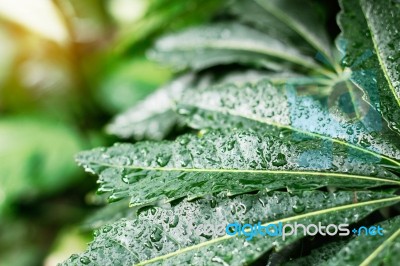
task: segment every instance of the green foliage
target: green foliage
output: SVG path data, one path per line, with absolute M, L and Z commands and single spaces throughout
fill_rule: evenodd
M 225 234 L 225 226 L 220 226 L 234 221 L 239 221 L 243 223 L 272 223 L 296 221 L 300 223 L 339 223 L 346 219 L 351 223 L 365 216 L 375 209 L 392 204 L 400 199 L 390 197 L 386 194 L 362 192 L 358 195 L 359 203 L 354 203 L 354 192 L 327 193 L 316 191 L 307 191 L 302 193 L 296 193 L 278 192 L 274 193 L 260 192 L 254 195 L 247 194 L 232 198 L 220 197 L 205 198 L 190 202 L 183 201 L 168 207 L 150 207 L 140 212 L 136 218 L 128 220 L 122 219 L 116 222 L 105 226 L 95 232 L 95 241 L 91 243 L 88 251 L 80 256 L 74 256 L 64 265 L 77 264 L 96 263 L 101 260 L 101 264 L 148 265 L 203 265 L 216 264 L 222 260 L 229 265 L 245 265 L 254 261 L 264 253 L 273 248 L 280 249 L 301 237 L 301 233 L 283 241 L 279 238 L 263 237 L 257 237 L 249 241 L 239 237 L 232 237 Z M 231 251 L 236 249 L 244 251 L 233 255 Z
M 103 107 L 107 110 L 113 113 L 123 112 L 133 105 L 144 99 L 160 85 L 170 78 L 170 72 L 165 68 L 160 67 L 154 63 L 150 62 L 146 59 L 140 58 L 140 59 L 124 61 L 120 60 L 117 62 L 112 62 L 110 67 L 108 65 L 104 79 L 100 82 L 97 96 Z
M 190 29 L 172 36 L 167 36 L 158 40 L 155 45 L 155 49 L 150 53 L 150 57 L 158 61 L 165 62 L 174 67 L 178 70 L 190 68 L 196 70 L 224 63 L 255 63 L 268 65 L 268 61 L 271 61 L 280 59 L 307 67 L 312 68 L 315 66 L 311 59 L 303 56 L 295 47 L 291 47 L 280 41 L 246 26 L 240 24 L 226 23 L 217 23 Z
M 95 228 L 95 238 L 85 253 L 73 255 L 61 265 L 227 265 L 274 264 L 279 254 L 289 254 L 280 258 L 279 264 L 318 265 L 395 264 L 400 236 L 395 204 L 399 203 L 400 197 L 396 195 L 400 184 L 399 92 L 400 76 L 397 68 L 400 58 L 398 46 L 400 3 L 391 0 L 375 1 L 354 0 L 342 1 L 338 21 L 342 32 L 336 43 L 339 51 L 335 51 L 320 20 L 325 11 L 313 1 L 276 1 L 248 0 L 229 2 L 214 20 L 204 25 L 183 30 L 160 38 L 149 53 L 151 57 L 180 71 L 191 71 L 162 88 L 108 125 L 108 132 L 119 136 L 153 140 L 96 149 L 79 153 L 75 159 L 86 171 L 98 175 L 99 193 L 103 193 L 112 203 L 86 222 L 86 227 Z M 329 243 L 319 248 L 309 248 L 306 255 L 290 255 L 291 247 L 306 239 L 301 233 L 287 238 L 256 237 L 250 241 L 204 229 L 236 222 L 265 224 L 283 222 L 335 224 L 343 223 L 372 225 L 377 222 L 370 217 L 378 217 L 384 230 L 384 237 L 355 236 L 343 239 L 326 238 Z M 189 134 L 180 135 L 172 129 L 182 123 L 191 128 Z M 381 215 L 376 213 L 384 207 L 391 211 Z M 344 56 L 341 61 L 336 55 L 340 51 Z M 175 140 L 164 140 L 172 134 Z
M 47 121 L 43 121 L 43 116 L 22 117 L 10 119 L 2 119 L 0 122 L 0 154 L 1 160 L 0 171 L 2 178 L 0 181 L 0 192 L 1 196 L 0 205 L 0 212 L 11 202 L 20 197 L 32 198 L 42 193 L 50 193 L 58 190 L 72 183 L 77 177 L 76 173 L 78 169 L 71 163 L 71 159 L 76 152 L 85 147 L 82 142 L 78 134 L 72 129 L 67 126 L 60 124 L 56 126 L 52 123 Z
M 107 133 L 114 134 L 122 138 L 128 138 L 132 136 L 136 139 L 147 139 L 160 140 L 166 137 L 174 128 L 178 122 L 179 118 L 177 114 L 173 111 L 173 99 L 174 95 L 180 95 L 184 89 L 190 85 L 193 80 L 193 76 L 187 75 L 176 79 L 169 84 L 161 88 L 143 100 L 138 104 L 119 115 L 107 127 Z
M 400 86 L 399 79 L 400 67 L 399 42 L 397 41 L 400 36 L 398 29 L 398 21 L 400 17 L 400 7 L 397 1 L 385 0 L 383 1 L 342 1 L 343 10 L 338 19 L 339 25 L 341 26 L 344 40 L 342 49 L 345 54 L 344 60 L 344 64 L 352 70 L 352 75 L 351 80 L 363 90 L 365 98 L 374 108 L 380 112 L 387 121 L 390 127 L 398 133 L 400 133 Z
M 109 199 L 113 201 L 130 196 L 132 206 L 141 206 L 154 203 L 162 199 L 170 201 L 187 196 L 191 199 L 205 196 L 211 193 L 225 192 L 228 196 L 265 189 L 269 191 L 284 188 L 292 190 L 315 188 L 326 186 L 361 188 L 394 184 L 399 186 L 400 178 L 375 164 L 369 155 L 365 155 L 354 150 L 349 150 L 335 144 L 328 148 L 321 148 L 328 144 L 313 139 L 296 141 L 289 138 L 277 137 L 246 132 L 235 131 L 234 133 L 226 133 L 210 132 L 200 137 L 185 135 L 172 142 L 142 142 L 134 145 L 126 144 L 117 144 L 113 147 L 106 149 L 101 148 L 79 154 L 76 159 L 86 170 L 99 175 L 100 192 L 111 192 Z
M 368 238 L 367 236 L 363 235 L 354 238 L 335 255 L 327 261 L 327 265 L 342 265 L 347 264 L 370 265 L 396 265 L 399 259 L 399 254 L 395 251 L 398 247 L 400 243 L 400 220 L 398 216 L 380 224 L 380 226 L 388 228 L 383 237 L 375 239 Z

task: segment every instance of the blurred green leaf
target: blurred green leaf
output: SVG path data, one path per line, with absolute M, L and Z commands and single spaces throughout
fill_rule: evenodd
M 247 26 L 236 23 L 215 23 L 187 29 L 181 32 L 165 36 L 159 39 L 155 44 L 154 49 L 150 51 L 149 56 L 153 59 L 157 61 L 171 66 L 178 70 L 190 69 L 199 70 L 220 64 L 241 63 L 264 65 L 268 67 L 268 63 L 274 63 L 280 60 L 290 62 L 311 69 L 318 69 L 319 67 L 312 58 L 304 55 L 298 50 L 296 46 L 288 44 Z
M 35 116 L 26 117 L 16 117 L 2 118 L 0 121 L 0 158 L 1 162 L 0 167 L 0 210 L 6 204 L 21 197 L 27 198 L 34 197 L 42 193 L 47 193 L 55 191 L 71 183 L 79 177 L 76 172 L 77 168 L 73 162 L 73 155 L 85 146 L 77 133 L 71 128 L 61 122 L 53 121 L 48 121 L 45 117 Z
M 97 96 L 103 108 L 113 113 L 124 111 L 141 100 L 171 78 L 171 74 L 169 70 L 158 65 L 143 58 L 138 58 L 133 60 L 127 60 L 115 62 L 108 66 L 106 72 L 105 77 L 100 80 L 101 82 Z
M 150 0 L 148 9 L 143 18 L 133 25 L 130 26 L 128 30 L 122 32 L 120 37 L 115 42 L 116 49 L 122 53 L 130 50 L 137 53 L 145 51 L 154 39 L 167 30 L 174 30 L 200 23 L 206 21 L 215 14 L 225 1 L 219 0 L 194 0 L 190 1 L 172 0 Z
M 44 251 L 41 245 L 37 242 L 39 232 L 27 220 L 5 217 L 0 217 L 0 266 L 11 266 L 40 265 L 40 260 L 43 255 Z M 46 236 L 42 235 L 39 238 L 45 241 Z

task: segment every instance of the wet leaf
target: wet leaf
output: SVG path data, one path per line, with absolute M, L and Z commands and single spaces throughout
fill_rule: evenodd
M 286 84 L 281 86 L 273 85 L 265 79 L 258 82 L 248 83 L 243 85 L 227 84 L 212 87 L 202 90 L 187 90 L 177 104 L 177 112 L 185 116 L 190 126 L 198 129 L 211 128 L 238 128 L 257 131 L 262 133 L 274 131 L 277 136 L 282 134 L 290 136 L 294 139 L 304 138 L 304 135 L 318 138 L 322 140 L 330 140 L 339 145 L 353 148 L 363 153 L 372 155 L 379 161 L 383 158 L 388 163 L 400 167 L 400 143 L 396 141 L 397 137 L 386 127 L 384 121 L 380 120 L 379 114 L 372 110 L 364 110 L 361 117 L 357 117 L 353 107 L 345 102 L 350 97 L 346 86 L 337 86 L 333 88 L 334 92 L 325 98 L 318 91 L 315 98 L 309 93 L 303 93 L 297 84 Z
M 125 112 L 119 115 L 108 125 L 106 129 L 109 134 L 113 134 L 123 138 L 128 138 L 133 137 L 138 140 L 147 139 L 160 140 L 167 136 L 178 123 L 178 117 L 172 109 L 173 103 L 173 97 L 176 97 L 181 94 L 183 90 L 187 88 L 193 80 L 193 75 L 186 75 L 179 78 L 167 85 L 161 88 L 136 105 Z
M 276 19 L 298 34 L 305 40 L 315 49 L 323 54 L 328 61 L 334 62 L 330 48 L 329 39 L 325 30 L 322 26 L 321 20 L 318 16 L 317 12 L 318 8 L 317 3 L 307 0 L 253 0 L 266 10 L 268 14 Z
M 114 201 L 127 197 L 131 197 L 131 205 L 138 206 L 149 204 L 162 200 L 170 201 L 184 197 L 195 198 L 218 192 L 223 192 L 228 195 L 232 195 L 261 190 L 273 190 L 284 188 L 292 190 L 316 188 L 326 186 L 332 186 L 352 188 L 364 188 L 385 185 L 400 185 L 400 178 L 377 165 L 376 157 L 327 140 L 295 140 L 266 134 L 262 135 L 254 133 L 237 131 L 230 133 L 210 132 L 202 136 L 185 135 L 172 142 L 145 142 L 134 144 L 117 144 L 109 148 L 99 148 L 79 154 L 76 159 L 86 170 L 99 175 L 100 191 L 111 193 L 109 200 Z
M 172 66 L 179 70 L 190 68 L 195 69 L 201 69 L 220 64 L 239 63 L 239 62 L 248 63 L 267 64 L 263 61 L 272 62 L 279 60 L 284 60 L 307 68 L 316 69 L 321 68 L 310 58 L 303 55 L 295 47 L 284 43 L 252 28 L 236 23 L 220 23 L 188 29 L 182 32 L 166 36 L 160 39 L 156 42 L 155 47 L 150 53 L 151 58 Z
M 148 141 L 131 144 L 126 143 L 82 152 L 75 159 L 88 172 L 98 175 L 99 193 L 114 202 L 86 221 L 85 227 L 96 229 L 94 240 L 83 254 L 71 256 L 63 265 L 90 265 L 107 264 L 130 265 L 245 265 L 263 262 L 270 254 L 282 252 L 304 236 L 300 233 L 285 240 L 271 237 L 255 237 L 250 241 L 240 237 L 230 237 L 224 230 L 227 224 L 234 222 L 263 224 L 283 222 L 339 224 L 359 222 L 376 210 L 398 203 L 400 198 L 394 195 L 400 184 L 400 141 L 398 137 L 400 116 L 398 73 L 399 4 L 395 1 L 348 0 L 341 3 L 343 9 L 338 19 L 342 32 L 336 44 L 343 56 L 341 68 L 331 49 L 332 45 L 323 28 L 324 22 L 315 1 L 263 0 L 233 1 L 210 23 L 170 34 L 158 40 L 149 56 L 180 71 L 191 69 L 191 80 L 171 94 L 169 85 L 115 120 L 107 129 L 118 136 L 161 140 L 166 137 L 177 120 L 184 117 L 190 127 L 200 131 L 178 137 L 173 141 Z M 294 265 L 394 264 L 399 259 L 395 251 L 398 246 L 398 218 L 385 222 L 385 236 L 380 238 L 351 237 L 311 251 L 310 256 L 305 256 L 288 263 Z
M 74 255 L 62 265 L 96 265 L 99 261 L 103 264 L 134 265 L 245 265 L 254 261 L 267 251 L 273 249 L 281 249 L 296 240 L 302 238 L 303 234 L 288 237 L 284 240 L 278 236 L 257 236 L 247 241 L 245 236 L 230 236 L 226 234 L 225 229 L 228 224 L 236 222 L 254 224 L 260 223 L 265 226 L 271 223 L 291 223 L 295 221 L 304 225 L 315 224 L 337 224 L 342 223 L 351 224 L 361 219 L 376 209 L 393 204 L 399 201 L 399 197 L 390 197 L 386 194 L 367 192 L 359 192 L 358 197 L 359 203 L 353 203 L 353 193 L 344 191 L 336 193 L 329 193 L 317 191 L 306 191 L 298 194 L 291 194 L 287 192 L 279 192 L 271 193 L 263 192 L 253 195 L 241 195 L 233 198 L 219 197 L 205 198 L 190 202 L 184 201 L 168 207 L 150 207 L 141 211 L 136 219 L 125 219 L 106 225 L 95 232 L 95 239 L 89 246 L 88 250 L 80 255 Z M 298 213 L 292 208 L 300 201 L 304 201 L 305 208 L 302 213 Z
M 390 0 L 374 1 L 363 1 L 352 0 L 350 1 L 340 1 L 342 6 L 342 11 L 339 16 L 338 21 L 342 31 L 342 40 L 339 44 L 339 48 L 344 53 L 343 64 L 352 70 L 352 75 L 351 80 L 360 88 L 364 91 L 366 100 L 385 117 L 391 129 L 400 133 L 400 53 L 399 47 L 400 27 L 399 21 L 400 17 L 400 5 L 395 1 Z
M 354 236 L 352 240 L 338 252 L 336 256 L 334 256 L 326 262 L 326 265 L 363 265 L 361 266 L 370 265 L 397 265 L 400 258 L 398 251 L 400 247 L 400 216 L 398 216 L 389 220 L 385 221 L 376 225 L 374 230 L 373 230 L 376 235 L 366 235 L 363 228 L 361 235 Z M 383 236 L 378 235 L 377 226 L 379 225 L 383 230 Z
M 288 266 L 313 266 L 324 265 L 325 262 L 332 257 L 336 255 L 339 250 L 345 245 L 347 244 L 347 240 L 340 240 L 342 241 L 338 241 L 326 244 L 322 246 L 312 250 L 310 255 L 306 256 L 303 256 L 299 258 L 295 259 L 283 264 L 283 265 Z

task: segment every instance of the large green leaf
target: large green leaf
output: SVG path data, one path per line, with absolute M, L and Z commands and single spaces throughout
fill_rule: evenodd
M 234 71 L 221 77 L 217 77 L 208 74 L 202 77 L 195 78 L 193 74 L 188 74 L 177 78 L 151 95 L 141 102 L 119 115 L 106 127 L 107 133 L 116 135 L 121 138 L 128 138 L 132 137 L 138 140 L 144 139 L 153 140 L 160 140 L 167 136 L 175 128 L 183 124 L 179 116 L 173 110 L 174 105 L 173 102 L 180 98 L 184 91 L 190 88 L 195 89 L 203 89 L 213 84 L 234 83 L 239 85 L 248 82 L 253 82 L 265 77 L 275 83 L 279 84 L 284 82 L 291 81 L 303 84 L 308 84 L 316 80 L 291 72 L 283 72 L 279 73 L 249 70 L 250 71 Z
M 126 110 L 146 97 L 160 86 L 170 80 L 170 72 L 165 68 L 163 68 L 153 62 L 141 58 L 132 60 L 132 59 L 123 61 L 114 59 L 114 61 L 108 62 L 106 72 L 101 74 L 101 78 L 98 80 L 99 88 L 96 93 L 97 98 L 105 109 L 113 113 L 118 113 Z
M 88 250 L 80 255 L 73 255 L 62 265 L 94 265 L 100 262 L 104 265 L 241 265 L 247 265 L 256 260 L 266 252 L 274 248 L 281 249 L 296 240 L 303 237 L 301 233 L 282 240 L 282 237 L 256 236 L 248 242 L 244 236 L 230 236 L 226 234 L 225 227 L 229 224 L 234 222 L 255 224 L 259 222 L 264 225 L 272 223 L 301 223 L 306 225 L 319 222 L 323 225 L 344 223 L 350 224 L 361 219 L 376 209 L 393 204 L 399 201 L 400 197 L 390 197 L 386 194 L 367 192 L 357 192 L 357 203 L 354 202 L 354 192 L 345 192 L 329 193 L 317 191 L 306 191 L 295 194 L 291 194 L 287 192 L 260 192 L 254 195 L 241 195 L 233 198 L 215 197 L 200 199 L 192 202 L 184 201 L 174 204 L 170 207 L 151 207 L 141 211 L 136 219 L 124 219 L 105 226 L 95 232 L 95 239 L 90 245 Z
M 240 63 L 238 62 L 264 64 L 269 61 L 283 60 L 309 68 L 317 70 L 321 68 L 310 58 L 301 54 L 295 47 L 284 43 L 252 28 L 236 23 L 218 23 L 214 24 L 192 28 L 182 32 L 167 36 L 158 40 L 150 54 L 152 58 L 158 61 L 164 62 L 178 69 L 185 69 L 187 68 L 200 69 L 215 65 L 227 63 Z
M 363 110 L 363 115 L 360 120 L 355 115 L 354 107 L 349 105 L 350 101 L 345 85 L 336 85 L 333 89 L 333 93 L 324 98 L 318 89 L 318 98 L 310 96 L 305 87 L 296 88 L 296 84 L 286 84 L 282 86 L 275 86 L 264 79 L 253 84 L 249 83 L 244 85 L 228 84 L 212 87 L 202 90 L 187 90 L 178 102 L 177 108 L 179 113 L 187 117 L 189 125 L 195 128 L 244 128 L 264 132 L 274 132 L 278 135 L 284 133 L 298 139 L 303 134 L 322 139 L 328 139 L 338 144 L 356 149 L 361 152 L 373 155 L 379 161 L 383 158 L 389 163 L 399 168 L 400 152 L 400 146 L 397 136 L 387 129 L 384 122 L 374 110 Z
M 350 0 L 348 1 L 341 1 L 342 9 L 338 19 L 342 32 L 342 36 L 343 40 L 340 48 L 345 54 L 344 65 L 350 67 L 353 72 L 351 79 L 356 84 L 364 91 L 366 100 L 371 103 L 374 108 L 382 113 L 392 129 L 400 133 L 400 53 L 399 49 L 400 27 L 399 21 L 400 17 L 400 5 L 398 2 L 389 0 L 380 0 L 364 1 Z
M 122 138 L 134 137 L 136 139 L 149 139 L 158 140 L 162 139 L 168 135 L 178 122 L 178 117 L 172 109 L 173 105 L 173 98 L 181 95 L 182 91 L 188 87 L 194 79 L 193 75 L 188 74 L 173 81 L 169 84 L 159 89 L 144 100 L 125 112 L 117 116 L 112 123 L 109 124 L 106 129 L 108 133 L 116 135 Z
M 271 36 L 282 38 L 285 42 L 289 42 L 297 36 L 298 37 L 297 33 L 279 20 L 268 12 L 255 1 L 253 0 L 246 1 L 235 0 L 228 4 L 227 13 L 233 15 L 238 20 L 244 24 L 250 25 L 255 28 Z M 296 38 L 297 41 L 300 38 Z
M 242 237 L 230 237 L 223 229 L 231 222 L 267 224 L 281 222 L 340 224 L 357 222 L 376 210 L 399 203 L 400 197 L 389 193 L 399 189 L 400 182 L 400 138 L 392 129 L 399 131 L 399 58 L 398 31 L 399 6 L 393 1 L 353 0 L 343 1 L 344 10 L 339 18 L 343 34 L 338 40 L 338 48 L 346 55 L 342 61 L 347 68 L 343 70 L 336 66 L 330 48 L 331 44 L 323 28 L 324 20 L 320 17 L 314 1 L 286 0 L 250 0 L 238 2 L 228 10 L 222 10 L 213 23 L 169 35 L 158 40 L 150 56 L 179 70 L 202 70 L 192 76 L 194 80 L 173 93 L 164 88 L 125 115 L 108 129 L 115 134 L 125 137 L 164 139 L 179 118 L 172 112 L 175 103 L 177 113 L 187 118 L 188 125 L 195 129 L 203 129 L 196 135 L 183 135 L 172 141 L 144 142 L 133 144 L 116 144 L 111 147 L 82 152 L 75 159 L 88 171 L 99 176 L 99 193 L 105 193 L 110 201 L 123 201 L 111 204 L 86 221 L 86 227 L 95 229 L 95 239 L 84 254 L 72 256 L 64 265 L 90 264 L 149 265 L 243 265 L 261 263 L 279 253 L 284 254 L 303 237 L 302 233 L 289 238 L 257 237 L 248 242 Z M 386 235 L 380 239 L 349 238 L 332 248 L 329 244 L 292 264 L 328 263 L 342 265 L 351 262 L 378 264 L 395 262 L 398 256 L 389 254 L 398 246 L 398 219 L 385 224 Z M 275 74 L 259 72 L 246 78 L 236 72 L 260 66 L 280 73 Z M 311 57 L 317 52 L 321 53 L 337 73 L 325 69 Z M 323 76 L 301 76 L 307 73 Z M 392 9 L 385 13 L 385 6 Z M 332 258 L 332 251 L 339 253 Z M 154 25 L 161 25 L 157 19 Z
M 268 12 L 270 16 L 274 17 L 281 22 L 286 25 L 292 30 L 298 34 L 314 48 L 321 53 L 333 64 L 335 63 L 330 48 L 330 41 L 321 21 L 321 19 L 318 15 L 318 8 L 317 3 L 309 0 L 253 0 Z
M 137 217 L 137 208 L 128 208 L 129 202 L 128 198 L 117 202 L 113 202 L 101 208 L 88 217 L 82 224 L 81 228 L 86 231 L 91 230 L 98 229 L 103 226 L 117 221 L 122 218 L 132 219 Z
M 324 265 L 324 263 L 332 257 L 336 255 L 338 251 L 339 251 L 346 245 L 348 241 L 344 240 L 339 240 L 341 241 L 337 241 L 329 243 L 317 248 L 312 250 L 310 255 L 304 256 L 301 257 L 290 261 L 283 264 L 285 266 L 315 266 Z
M 400 216 L 396 217 L 378 224 L 383 230 L 383 236 L 377 234 L 377 230 L 375 230 L 376 235 L 366 235 L 364 229 L 361 230 L 361 234 L 354 237 L 354 239 L 341 249 L 337 254 L 327 261 L 326 265 L 335 265 L 339 266 L 344 265 L 360 265 L 364 266 L 369 265 L 397 265 L 400 259 L 400 253 L 398 252 L 400 245 Z
M 185 135 L 172 142 L 145 142 L 134 144 L 117 144 L 107 149 L 99 148 L 78 154 L 77 160 L 86 170 L 99 175 L 100 192 L 111 192 L 109 199 L 113 201 L 126 197 L 131 197 L 131 205 L 141 205 L 153 203 L 160 200 L 170 201 L 183 197 L 195 198 L 221 191 L 231 195 L 260 190 L 274 190 L 282 188 L 297 189 L 316 188 L 324 186 L 353 187 L 371 187 L 383 185 L 400 185 L 400 179 L 393 174 L 374 164 L 374 157 L 329 141 L 297 140 L 246 132 L 234 132 L 230 133 L 210 132 L 202 136 Z
M 115 39 L 115 47 L 118 52 L 126 53 L 127 51 L 138 54 L 143 52 L 158 36 L 166 31 L 175 30 L 205 22 L 213 16 L 222 5 L 224 1 L 218 0 L 194 0 L 190 1 L 172 0 L 151 0 L 149 1 L 144 1 L 148 7 L 143 17 L 134 23 L 129 23 L 127 28 L 119 32 L 119 37 Z M 135 8 L 135 6 L 131 4 L 130 8 Z

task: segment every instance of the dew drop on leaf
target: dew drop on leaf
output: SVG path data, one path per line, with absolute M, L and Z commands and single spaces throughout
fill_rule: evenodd
M 105 225 L 107 226 L 104 226 L 103 230 L 102 228 L 103 233 L 106 233 L 112 230 L 113 227 L 109 225 Z
M 159 154 L 156 159 L 157 164 L 162 167 L 166 166 L 168 163 L 171 157 L 171 155 L 163 154 Z
M 80 258 L 80 261 L 81 263 L 86 265 L 90 263 L 91 261 L 88 257 L 84 256 Z
M 280 153 L 278 153 L 278 154 L 274 160 L 272 161 L 272 165 L 277 166 L 283 166 L 287 164 L 286 157 L 284 154 Z
M 169 224 L 170 229 L 171 228 L 175 228 L 178 224 L 179 220 L 179 218 L 176 214 L 171 220 Z
M 162 238 L 162 232 L 157 226 L 152 232 L 150 236 L 150 240 L 153 242 L 159 242 Z
M 295 213 L 301 213 L 305 211 L 306 207 L 302 201 L 301 200 L 297 200 L 295 204 L 292 208 Z

